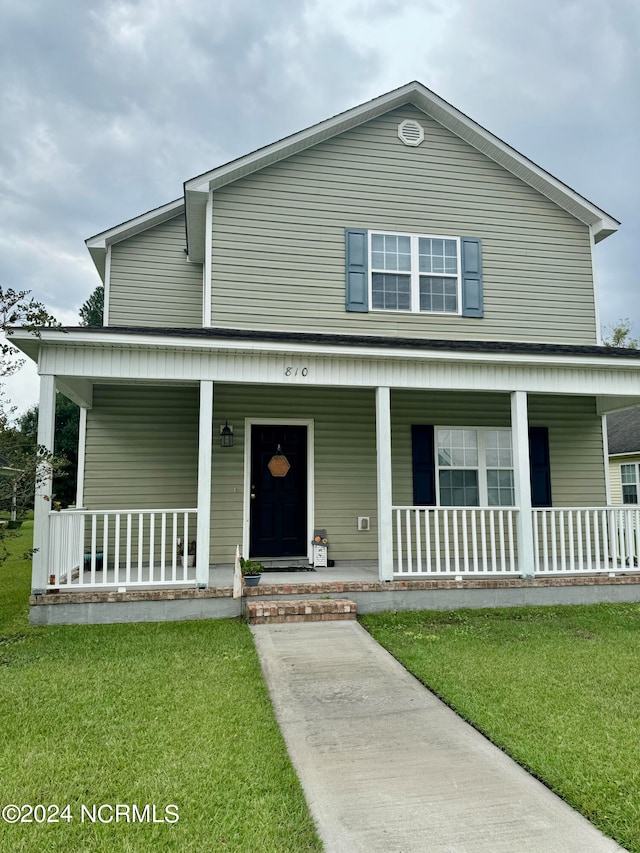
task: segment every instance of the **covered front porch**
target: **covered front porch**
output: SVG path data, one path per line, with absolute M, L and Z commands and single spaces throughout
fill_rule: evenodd
M 268 561 L 262 585 L 278 585 L 357 582 L 372 583 L 396 580 L 525 577 L 561 577 L 637 573 L 640 554 L 640 510 L 625 507 L 549 508 L 528 510 L 533 549 L 533 571 L 525 571 L 518 560 L 518 508 L 392 506 L 391 540 L 392 544 L 392 578 L 382 577 L 382 565 L 377 560 L 342 560 L 330 567 L 315 567 L 304 559 Z M 198 574 L 196 555 L 185 553 L 184 543 L 190 542 L 190 531 L 197 530 L 197 509 L 109 511 L 73 509 L 51 513 L 49 517 L 50 534 L 46 591 L 69 592 L 96 589 L 125 592 L 130 589 L 208 587 L 227 588 L 233 585 L 233 564 L 208 564 L 206 577 Z
M 39 343 L 41 382 L 39 443 L 52 449 L 56 387 L 82 406 L 78 507 L 51 511 L 51 484 L 44 471 L 36 499 L 33 592 L 36 599 L 67 595 L 167 595 L 224 598 L 237 544 L 244 555 L 304 569 L 312 565 L 314 529 L 327 529 L 332 568 L 290 573 L 276 584 L 266 574 L 259 589 L 320 582 L 377 584 L 373 593 L 401 584 L 498 584 L 631 575 L 637 570 L 640 520 L 635 509 L 609 506 L 603 414 L 640 400 L 637 362 L 593 347 L 586 352 L 527 351 L 527 345 L 464 352 L 460 346 L 370 347 L 361 339 L 347 347 L 318 340 L 282 343 L 228 340 L 218 331 L 208 341 L 182 336 L 172 341 L 106 330 L 68 339 L 64 333 L 48 332 Z M 256 479 L 260 466 L 273 455 L 284 454 L 301 472 L 293 494 L 277 505 L 295 521 L 296 534 L 288 551 L 262 550 L 270 524 Z M 222 445 L 223 428 L 230 428 L 234 441 Z M 261 537 L 255 537 L 256 518 L 262 519 Z

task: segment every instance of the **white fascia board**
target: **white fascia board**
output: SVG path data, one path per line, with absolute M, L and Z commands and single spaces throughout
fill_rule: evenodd
M 104 283 L 105 277 L 106 255 L 108 246 L 141 232 L 149 228 L 175 217 L 184 210 L 184 199 L 181 198 L 168 203 L 86 239 L 85 244 Z
M 180 198 L 175 200 L 122 223 L 85 240 L 88 250 L 100 248 L 105 249 L 110 244 L 121 240 L 175 217 L 184 210 L 184 199 Z
M 613 357 L 609 358 L 577 355 L 482 352 L 471 352 L 443 349 L 422 351 L 390 347 L 386 348 L 358 345 L 353 346 L 283 341 L 252 341 L 236 339 L 171 336 L 167 335 L 119 334 L 115 330 L 86 334 L 69 331 L 42 330 L 38 340 L 25 330 L 14 330 L 9 337 L 10 342 L 33 358 L 34 342 L 50 345 L 69 345 L 167 349 L 172 351 L 197 349 L 206 352 L 268 353 L 379 359 L 400 359 L 405 361 L 479 363 L 610 369 L 630 368 L 636 370 L 640 369 L 640 360 L 635 358 Z
M 108 244 L 116 242 L 176 216 L 184 209 L 184 198 L 175 200 L 122 223 L 85 240 L 85 243 L 89 249 L 94 248 L 105 248 Z
M 594 303 L 594 310 L 596 329 L 596 341 L 597 345 L 603 345 L 601 323 L 599 296 L 597 284 L 597 280 L 595 254 L 595 239 L 593 226 L 589 225 L 589 232 L 590 256 L 592 279 L 592 284 Z
M 212 265 L 213 211 L 213 191 L 208 191 L 207 198 L 205 220 L 205 230 L 203 268 L 203 316 L 202 323 L 203 327 L 211 327 L 212 323 Z
M 613 453 L 609 454 L 609 459 L 614 460 L 640 456 L 640 448 L 639 450 L 621 453 Z
M 420 98 L 416 104 L 441 124 L 550 199 L 587 225 L 593 225 L 594 235 L 599 234 L 601 240 L 618 229 L 620 222 L 571 188 L 448 103 L 424 87 L 421 87 Z
M 103 282 L 104 287 L 103 300 L 103 325 L 108 327 L 109 323 L 110 295 L 111 293 L 111 260 L 112 252 L 111 245 L 108 245 L 106 251 L 104 271 Z
M 585 224 L 593 226 L 596 241 L 616 231 L 620 223 L 601 209 L 586 199 L 421 84 L 415 81 L 276 142 L 189 180 L 185 182 L 185 191 L 216 189 L 271 164 L 406 104 L 412 104 L 559 205 Z

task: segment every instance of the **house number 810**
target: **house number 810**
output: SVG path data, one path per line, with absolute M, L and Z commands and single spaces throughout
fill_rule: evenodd
M 306 367 L 301 368 L 289 366 L 286 366 L 284 372 L 286 377 L 299 376 L 306 377 L 308 374 L 308 368 Z

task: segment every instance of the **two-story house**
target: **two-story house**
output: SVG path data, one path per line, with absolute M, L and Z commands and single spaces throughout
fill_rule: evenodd
M 38 363 L 41 380 L 39 440 L 52 447 L 56 388 L 82 406 L 78 508 L 52 513 L 45 482 L 36 498 L 33 591 L 45 600 L 49 591 L 211 586 L 216 566 L 232 564 L 237 543 L 245 555 L 291 566 L 312 561 L 314 529 L 326 528 L 335 567 L 374 564 L 376 581 L 547 576 L 625 570 L 636 547 L 634 527 L 607 505 L 604 413 L 640 401 L 639 354 L 599 346 L 594 247 L 620 226 L 616 220 L 427 89 L 414 82 L 185 182 L 183 197 L 94 236 L 86 242 L 105 287 L 104 327 L 45 330 L 39 339 L 17 330 L 11 340 Z M 186 551 L 196 541 L 194 567 Z

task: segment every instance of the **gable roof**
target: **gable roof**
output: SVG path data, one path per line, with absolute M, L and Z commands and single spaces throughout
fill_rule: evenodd
M 546 171 L 417 81 L 413 81 L 401 87 L 188 180 L 183 184 L 185 197 L 106 231 L 86 241 L 98 269 L 104 276 L 104 258 L 107 246 L 158 223 L 153 215 L 162 211 L 166 219 L 179 214 L 184 207 L 186 214 L 189 259 L 203 262 L 205 253 L 206 205 L 210 192 L 391 111 L 407 105 L 413 105 L 561 207 L 593 230 L 594 239 L 598 242 L 616 231 L 621 223 Z
M 103 281 L 105 280 L 105 270 L 107 247 L 111 244 L 125 239 L 175 217 L 184 211 L 184 198 L 179 198 L 106 230 L 85 240 L 85 244 Z
M 596 242 L 616 231 L 620 223 L 604 211 L 593 204 L 417 81 L 414 81 L 399 88 L 242 157 L 186 181 L 184 186 L 190 254 L 198 251 L 192 240 L 192 219 L 199 217 L 200 209 L 206 201 L 202 196 L 229 183 L 373 119 L 387 112 L 410 103 L 566 210 L 579 220 L 592 227 Z
M 608 451 L 610 455 L 633 453 L 640 453 L 640 408 L 635 408 L 607 414 Z

